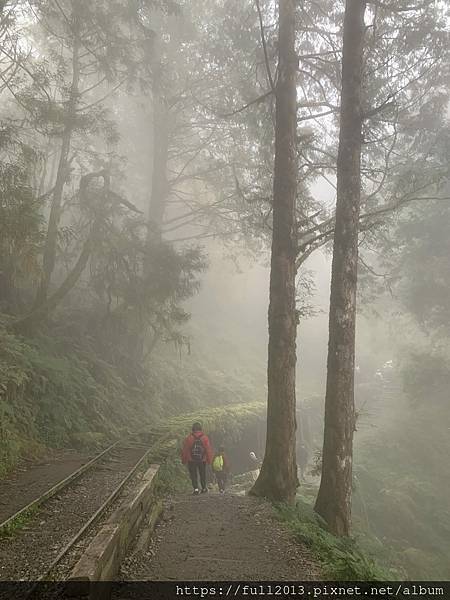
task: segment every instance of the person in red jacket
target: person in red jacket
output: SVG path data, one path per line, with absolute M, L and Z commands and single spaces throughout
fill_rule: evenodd
M 198 475 L 200 476 L 201 492 L 205 494 L 208 490 L 206 484 L 206 465 L 211 464 L 213 456 L 213 451 L 208 436 L 203 433 L 201 423 L 195 422 L 192 427 L 192 431 L 190 435 L 186 437 L 183 445 L 181 457 L 183 464 L 187 465 L 189 472 L 193 488 L 193 495 L 199 494 L 198 481 Z

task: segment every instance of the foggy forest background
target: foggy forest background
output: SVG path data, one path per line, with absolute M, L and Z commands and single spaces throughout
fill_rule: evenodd
M 6 473 L 21 457 L 47 447 L 96 444 L 115 434 L 200 408 L 265 400 L 275 112 L 272 78 L 277 78 L 277 9 L 272 0 L 94 0 L 0 0 L 0 473 Z M 362 184 L 358 271 L 358 301 L 355 381 L 356 421 L 353 488 L 354 532 L 362 546 L 416 578 L 450 578 L 450 403 L 450 343 L 449 30 L 449 4 L 435 0 L 399 0 L 394 4 L 376 0 L 367 3 L 363 67 Z M 330 275 L 334 226 L 344 3 L 333 0 L 310 0 L 296 5 L 298 183 L 297 188 L 297 402 L 301 437 L 310 455 L 307 479 L 317 486 L 320 467 L 327 358 Z

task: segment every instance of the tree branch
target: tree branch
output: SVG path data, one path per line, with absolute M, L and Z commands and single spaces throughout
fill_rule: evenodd
M 428 6 L 430 2 L 424 2 L 418 5 L 412 6 L 399 7 L 394 4 L 387 4 L 378 0 L 368 0 L 368 3 L 380 8 L 394 12 L 408 12 L 422 10 Z
M 242 112 L 251 106 L 258 103 L 263 101 L 265 99 L 270 96 L 274 93 L 272 89 L 264 94 L 253 100 L 248 103 L 242 107 L 232 112 L 220 115 L 218 115 L 222 118 L 227 118 L 235 115 L 241 112 Z
M 259 0 L 255 0 L 256 7 L 257 9 L 260 27 L 260 31 L 262 44 L 264 53 L 265 65 L 269 83 L 272 91 L 275 93 L 275 86 L 270 67 L 267 50 L 266 42 L 265 38 L 263 21 L 260 6 Z

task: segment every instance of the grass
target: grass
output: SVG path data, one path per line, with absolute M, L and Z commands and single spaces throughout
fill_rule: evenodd
M 0 538 L 10 537 L 27 525 L 36 512 L 38 507 L 32 507 L 19 515 L 14 519 L 0 529 Z
M 332 580 L 349 580 L 364 581 L 390 580 L 398 578 L 398 573 L 378 563 L 378 561 L 360 548 L 356 539 L 352 538 L 338 538 L 327 531 L 325 522 L 314 512 L 311 504 L 304 499 L 300 498 L 294 507 L 281 504 L 274 506 L 279 519 L 286 524 L 293 533 L 296 540 L 309 548 L 322 566 L 325 578 Z
M 192 368 L 180 374 L 177 370 L 178 359 L 164 347 L 165 360 L 152 362 L 143 374 L 138 367 L 135 373 L 124 372 L 116 365 L 108 363 L 92 344 L 89 336 L 75 341 L 62 335 L 39 334 L 32 338 L 23 338 L 9 332 L 6 327 L 7 317 L 0 313 L 0 478 L 9 472 L 22 456 L 36 456 L 47 448 L 69 447 L 96 448 L 121 435 L 154 426 L 169 415 L 169 420 L 165 425 L 165 431 L 176 437 L 189 430 L 193 420 L 201 420 L 209 431 L 214 426 L 218 432 L 225 430 L 230 436 L 239 438 L 250 419 L 255 418 L 255 412 L 263 415 L 264 407 L 261 403 L 256 411 L 254 404 L 230 404 L 233 399 L 258 397 L 258 391 L 246 381 L 245 394 L 239 395 L 237 391 L 242 382 L 239 378 L 231 377 L 226 394 L 218 395 L 219 388 L 225 383 L 221 380 L 218 384 L 216 373 L 207 374 L 195 360 L 188 361 Z M 179 414 L 184 407 L 205 406 L 213 398 L 226 403 L 219 408 L 203 408 L 194 413 L 170 418 L 171 414 Z
M 157 497 L 161 498 L 165 496 L 187 492 L 190 490 L 190 483 L 186 474 L 186 470 L 179 459 L 172 462 L 167 461 L 162 464 L 159 471 L 157 481 L 155 487 L 155 492 Z
M 231 440 L 239 440 L 248 426 L 257 420 L 263 420 L 265 417 L 266 405 L 262 402 L 252 402 L 254 403 L 230 404 L 218 407 L 207 407 L 169 419 L 161 429 L 178 438 L 190 432 L 192 424 L 195 420 L 201 422 L 204 429 L 211 433 L 220 433 L 224 434 Z

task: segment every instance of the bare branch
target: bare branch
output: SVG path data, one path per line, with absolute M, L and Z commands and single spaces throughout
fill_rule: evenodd
M 110 96 L 125 83 L 127 77 L 125 77 L 115 86 L 106 94 L 102 97 L 89 105 L 81 106 L 77 108 L 77 112 L 80 112 L 88 110 L 93 107 L 99 104 L 100 104 Z
M 300 122 L 315 119 L 332 114 L 334 114 L 337 112 L 337 108 L 332 110 L 326 111 L 319 113 L 309 115 L 302 117 L 298 117 L 297 122 Z
M 235 115 L 241 112 L 242 112 L 248 108 L 253 105 L 261 102 L 273 94 L 273 90 L 271 90 L 253 100 L 248 103 L 242 107 L 232 112 L 226 114 L 218 115 L 222 118 L 227 118 Z
M 395 102 L 393 101 L 386 100 L 380 105 L 364 113 L 363 112 L 362 118 L 364 119 L 368 119 L 388 108 L 395 106 Z

